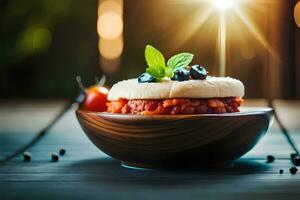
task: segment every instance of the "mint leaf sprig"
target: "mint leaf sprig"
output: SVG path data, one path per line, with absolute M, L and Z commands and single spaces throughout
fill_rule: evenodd
M 167 61 L 167 66 L 165 60 L 165 59 L 162 53 L 151 45 L 147 45 L 145 51 L 145 57 L 148 67 L 145 71 L 152 76 L 157 80 L 160 80 L 166 77 L 171 78 L 174 76 L 174 72 L 179 69 L 187 67 L 189 65 L 193 58 L 193 54 L 189 53 L 180 53 L 173 56 Z

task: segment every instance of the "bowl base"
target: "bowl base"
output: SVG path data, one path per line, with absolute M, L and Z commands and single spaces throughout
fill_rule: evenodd
M 147 165 L 143 164 L 132 163 L 132 162 L 121 161 L 121 166 L 125 168 L 137 170 L 151 170 L 159 168 L 158 166 Z
M 182 169 L 220 169 L 229 168 L 233 166 L 233 162 L 231 161 L 216 162 L 210 163 L 193 164 L 187 165 L 183 165 L 182 163 L 177 165 L 176 164 L 168 165 L 164 165 L 146 164 L 142 164 L 124 161 L 121 161 L 121 166 L 125 168 L 137 170 L 157 170 L 162 169 L 166 170 L 171 169 L 171 170 Z

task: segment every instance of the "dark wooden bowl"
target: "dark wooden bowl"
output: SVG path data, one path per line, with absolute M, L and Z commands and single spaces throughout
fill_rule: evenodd
M 80 124 L 86 134 L 93 143 L 100 149 L 107 154 L 126 163 L 127 165 L 150 168 L 163 166 L 167 167 L 183 165 L 199 165 L 210 163 L 230 161 L 240 157 L 251 149 L 267 131 L 273 116 L 273 110 L 270 108 L 244 108 L 242 112 L 237 113 L 219 114 L 176 115 L 157 115 L 151 116 L 143 115 L 115 114 L 77 110 L 76 113 Z

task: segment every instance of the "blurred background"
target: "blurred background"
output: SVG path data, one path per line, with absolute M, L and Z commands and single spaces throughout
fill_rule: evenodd
M 226 66 L 226 75 L 234 77 L 243 81 L 246 87 L 246 98 L 264 98 L 269 97 L 295 99 L 300 98 L 300 18 L 300 3 L 295 0 L 237 0 L 213 3 L 218 0 L 84 0 L 0 0 L 0 99 L 30 98 L 44 99 L 70 98 L 76 95 L 79 90 L 74 76 L 80 75 L 86 85 L 93 84 L 96 76 L 107 75 L 107 84 L 111 85 L 119 80 L 136 77 L 144 71 L 146 67 L 144 56 L 145 45 L 150 44 L 161 50 L 167 58 L 178 52 L 192 52 L 195 56 L 192 64 L 201 64 L 205 66 L 211 75 L 220 75 L 220 66 Z

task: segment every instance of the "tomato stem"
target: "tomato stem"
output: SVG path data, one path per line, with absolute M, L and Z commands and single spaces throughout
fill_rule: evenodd
M 86 90 L 86 86 L 85 88 L 84 85 L 82 83 L 81 77 L 80 76 L 76 76 L 76 80 L 80 89 L 81 89 L 83 93 L 87 94 Z
M 103 74 L 101 78 L 97 83 L 98 86 L 103 86 L 105 84 L 106 80 L 106 76 L 104 75 Z M 98 80 L 98 77 L 97 78 Z

